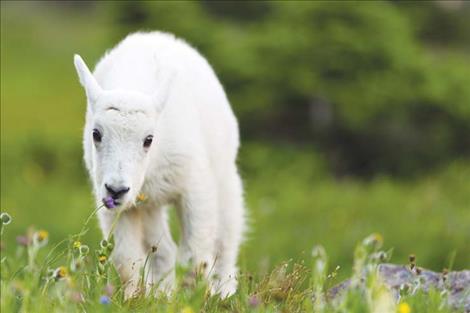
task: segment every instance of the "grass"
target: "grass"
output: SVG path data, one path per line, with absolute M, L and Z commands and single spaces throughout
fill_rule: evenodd
M 426 295 L 412 288 L 404 289 L 396 302 L 391 293 L 381 282 L 377 274 L 377 265 L 389 257 L 390 252 L 381 251 L 382 237 L 376 234 L 369 236 L 357 245 L 354 252 L 352 287 L 334 299 L 329 298 L 326 292 L 333 285 L 337 270 L 328 270 L 328 256 L 322 246 L 315 246 L 308 261 L 302 263 L 284 262 L 266 275 L 254 275 L 242 269 L 239 278 L 239 291 L 233 296 L 225 300 L 209 294 L 206 282 L 196 270 L 177 268 L 177 287 L 171 295 L 158 294 L 153 290 L 147 290 L 147 295 L 143 292 L 125 301 L 117 272 L 111 263 L 112 240 L 103 240 L 94 252 L 81 239 L 87 228 L 88 219 L 80 233 L 70 236 L 54 246 L 48 246 L 48 234 L 46 230 L 32 231 L 18 242 L 16 253 L 1 255 L 1 299 L 0 304 L 2 312 L 178 312 L 186 313 L 195 312 L 358 312 L 397 313 L 422 312 L 452 312 L 446 305 L 446 293 L 431 290 Z M 6 215 L 2 214 L 2 234 L 10 223 Z M 142 269 L 141 280 L 143 284 L 146 270 Z

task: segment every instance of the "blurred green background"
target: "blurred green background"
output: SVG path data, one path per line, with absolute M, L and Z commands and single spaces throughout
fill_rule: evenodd
M 41 2 L 1 2 L 1 208 L 13 216 L 4 244 L 8 250 L 14 247 L 14 239 L 31 225 L 49 230 L 52 241 L 58 241 L 78 231 L 93 207 L 91 191 L 82 160 L 81 131 L 84 122 L 85 98 L 72 65 L 72 55 L 79 52 L 90 65 L 128 33 L 139 30 L 164 30 L 186 39 L 208 58 L 224 85 L 241 125 L 242 145 L 239 161 L 245 184 L 251 229 L 241 255 L 242 269 L 262 272 L 287 259 L 301 260 L 307 258 L 313 245 L 321 242 L 329 252 L 332 263 L 342 265 L 345 276 L 351 263 L 354 244 L 373 231 L 383 234 L 387 247 L 394 247 L 393 262 L 405 263 L 410 252 L 417 254 L 418 264 L 437 270 L 447 266 L 455 254 L 454 268 L 469 267 L 470 257 L 470 4 L 463 1 L 447 2 L 238 2 L 234 1 L 170 2 Z M 101 236 L 95 222 L 86 238 L 92 246 Z

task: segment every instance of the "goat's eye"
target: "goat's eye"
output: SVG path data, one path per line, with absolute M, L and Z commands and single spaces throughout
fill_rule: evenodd
M 95 129 L 93 129 L 93 138 L 95 142 L 101 142 L 102 138 L 102 136 L 99 130 Z
M 154 136 L 150 135 L 146 137 L 144 141 L 143 146 L 146 148 L 150 147 L 150 144 L 151 146 L 153 139 L 153 137 Z

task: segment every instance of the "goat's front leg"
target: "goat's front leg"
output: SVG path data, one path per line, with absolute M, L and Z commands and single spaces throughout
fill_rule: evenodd
M 124 288 L 124 295 L 126 299 L 135 296 L 139 291 L 139 284 L 141 280 L 141 270 L 144 266 L 146 257 L 143 245 L 143 241 L 142 222 L 140 212 L 134 209 L 122 212 L 118 220 L 116 220 L 117 212 L 105 209 L 101 209 L 99 215 L 101 227 L 105 238 L 109 238 L 110 232 L 113 232 L 115 245 L 111 258 L 120 275 Z M 112 228 L 114 222 L 115 226 L 114 232 Z
M 217 195 L 214 184 L 212 180 L 201 182 L 193 181 L 182 196 L 178 210 L 179 215 L 182 227 L 182 238 L 178 253 L 178 261 L 183 264 L 191 263 L 197 268 L 202 266 L 205 276 L 209 277 L 214 266 L 215 245 L 217 213 L 216 207 L 217 203 Z
M 144 240 L 147 250 L 152 251 L 149 260 L 149 283 L 156 287 L 158 291 L 162 291 L 168 293 L 173 290 L 175 279 L 175 271 L 174 271 L 176 256 L 176 246 L 171 235 L 170 228 L 168 224 L 167 207 L 162 207 L 154 208 L 150 207 L 146 207 L 143 213 L 144 215 Z

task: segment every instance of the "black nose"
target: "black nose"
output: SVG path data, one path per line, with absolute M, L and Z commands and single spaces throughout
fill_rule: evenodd
M 123 195 L 127 193 L 130 189 L 129 187 L 116 187 L 105 184 L 105 187 L 106 189 L 112 197 L 113 199 L 117 199 L 121 197 Z

